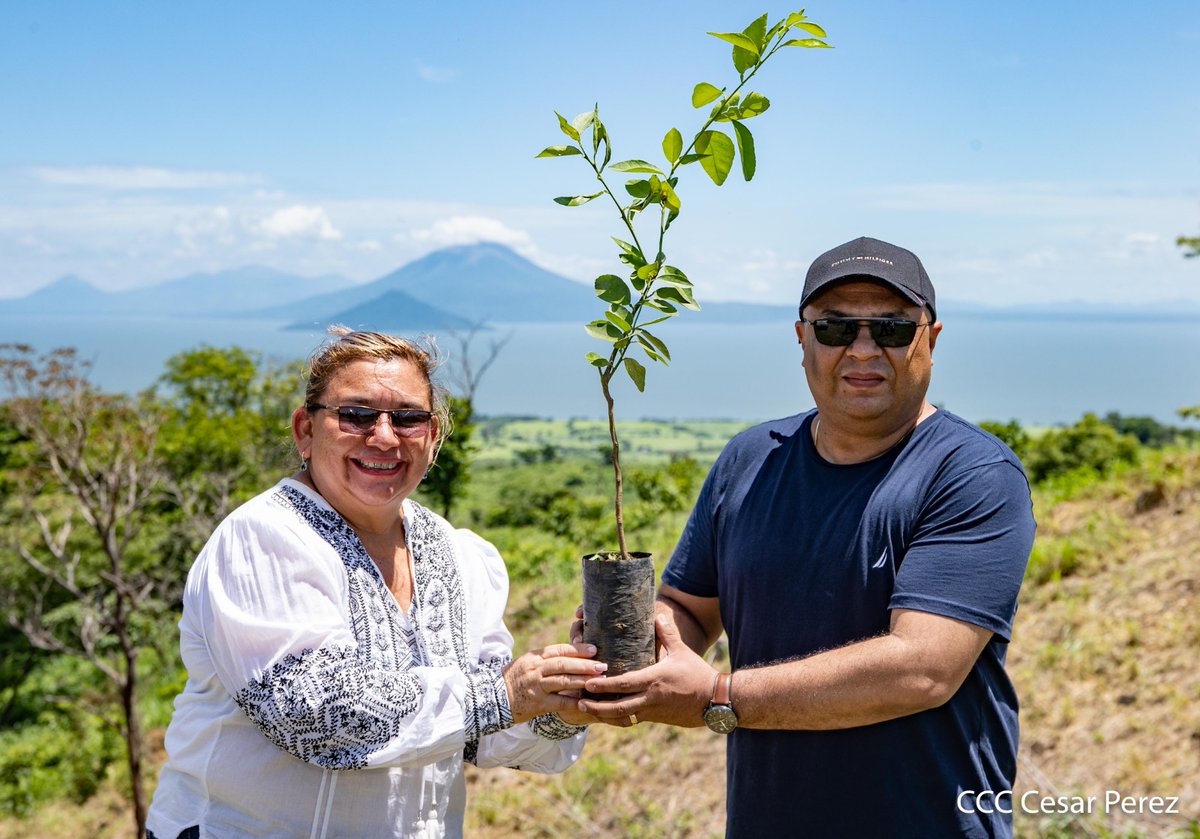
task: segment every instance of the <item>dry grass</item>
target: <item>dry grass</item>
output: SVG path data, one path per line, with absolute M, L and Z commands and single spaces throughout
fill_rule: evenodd
M 1147 836 L 1166 836 L 1200 816 L 1200 613 L 1200 459 L 1193 456 L 1166 465 L 1166 480 L 1135 474 L 1126 482 L 1109 484 L 1105 492 L 1088 500 L 1064 502 L 1040 515 L 1040 536 L 1074 541 L 1081 560 L 1075 574 L 1024 590 L 1007 665 L 1022 702 L 1022 741 L 1018 790 L 1035 788 L 1056 795 L 1103 796 L 1108 789 L 1135 796 L 1179 796 L 1180 816 L 1114 813 L 1071 824 L 1065 835 L 1135 832 Z M 1155 486 L 1164 489 L 1162 501 L 1150 510 L 1138 513 L 1138 499 L 1155 495 Z M 1025 835 L 1038 835 L 1039 819 L 1018 815 L 1018 826 Z

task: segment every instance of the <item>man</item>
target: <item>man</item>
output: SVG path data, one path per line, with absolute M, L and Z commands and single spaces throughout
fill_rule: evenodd
M 807 273 L 796 328 L 815 411 L 757 426 L 733 438 L 714 466 L 662 578 L 657 619 L 662 647 L 658 663 L 639 672 L 589 681 L 588 691 L 628 694 L 605 702 L 581 700 L 580 709 L 618 725 L 651 721 L 729 731 L 727 781 L 728 836 L 1011 836 L 1011 816 L 990 803 L 1014 781 L 1017 745 L 1017 699 L 1004 670 L 1005 652 L 1035 528 L 1028 484 L 1018 460 L 999 440 L 925 400 L 938 336 L 934 287 L 919 259 L 907 249 L 862 237 L 819 256 Z M 732 675 L 719 675 L 700 657 L 724 632 L 728 634 Z

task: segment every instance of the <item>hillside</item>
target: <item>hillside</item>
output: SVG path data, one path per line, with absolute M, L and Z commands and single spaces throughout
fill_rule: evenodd
M 1165 836 L 1200 817 L 1200 570 L 1200 452 L 1155 461 L 1094 486 L 1080 496 L 1062 500 L 1041 492 L 1036 495 L 1039 535 L 1032 573 L 1022 594 L 1007 666 L 1021 698 L 1021 743 L 1017 795 L 1034 788 L 1046 795 L 1096 795 L 1102 800 L 1107 789 L 1137 796 L 1180 796 L 1181 816 L 1113 813 L 1110 819 L 1076 823 L 1068 816 L 1050 818 L 1016 814 L 1018 836 L 1095 836 L 1106 830 L 1132 836 Z M 473 772 L 471 778 L 473 834 L 490 837 L 659 835 L 720 836 L 723 830 L 724 754 L 721 742 L 703 729 L 676 730 L 651 725 L 629 730 L 598 730 L 580 766 L 557 778 L 536 778 L 511 773 Z M 555 640 L 550 631 L 530 639 L 532 645 Z M 1058 578 L 1049 570 L 1056 562 L 1069 572 Z
M 1017 815 L 1017 836 L 1057 838 L 1075 836 L 1194 836 L 1185 823 L 1200 818 L 1200 572 L 1200 451 L 1146 454 L 1143 463 L 1103 481 L 1040 489 L 1034 494 L 1040 531 L 1017 617 L 1008 668 L 1021 698 L 1022 739 L 1017 795 L 1036 788 L 1044 795 L 1104 795 L 1108 789 L 1135 796 L 1180 796 L 1181 816 L 1113 812 L 1108 820 Z M 678 730 L 643 724 L 633 729 L 596 729 L 581 763 L 563 775 L 546 777 L 505 770 L 469 771 L 468 835 L 482 837 L 720 836 L 724 812 L 724 742 L 703 729 Z M 507 555 L 513 583 L 507 618 L 521 650 L 559 641 L 579 596 L 574 556 L 537 552 L 540 546 L 510 528 L 486 525 L 485 512 L 507 481 L 573 485 L 580 494 L 593 492 L 608 478 L 596 468 L 585 481 L 563 480 L 571 461 L 548 465 L 497 465 L 481 470 L 454 520 L 497 541 Z M 81 807 L 45 807 L 27 822 L 0 821 L 0 839 L 119 837 L 127 835 L 128 817 L 111 778 L 100 794 Z M 639 540 L 661 561 L 668 555 L 685 513 L 668 513 Z M 562 433 L 558 425 L 541 433 L 530 421 L 501 430 L 513 451 L 538 447 Z M 708 429 L 694 429 L 689 447 L 702 456 Z M 630 447 L 653 452 L 653 435 L 635 443 Z M 161 745 L 162 729 L 152 735 Z

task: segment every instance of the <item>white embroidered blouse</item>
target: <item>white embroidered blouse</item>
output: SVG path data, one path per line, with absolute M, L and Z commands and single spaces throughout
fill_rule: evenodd
M 501 669 L 512 657 L 512 639 L 503 622 L 509 582 L 503 562 L 493 545 L 407 499 L 402 506 L 415 579 L 411 611 L 403 613 L 352 529 L 319 495 L 294 480 L 287 479 L 240 507 L 219 525 L 189 572 L 180 624 L 181 651 L 189 675 L 166 735 L 167 758 L 148 816 L 148 828 L 160 839 L 172 839 L 189 826 L 199 825 L 201 837 L 432 837 L 461 835 L 465 808 L 464 759 L 482 767 L 507 766 L 541 772 L 561 772 L 579 758 L 587 732 L 548 715 L 513 727 Z

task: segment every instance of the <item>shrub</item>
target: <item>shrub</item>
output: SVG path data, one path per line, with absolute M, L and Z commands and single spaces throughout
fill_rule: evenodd
M 44 802 L 65 798 L 80 804 L 94 793 L 103 779 L 107 768 L 121 753 L 121 740 L 115 731 L 96 718 L 79 713 L 64 715 L 47 712 L 36 724 L 0 733 L 0 812 L 7 816 L 26 816 Z
M 1052 430 L 1026 444 L 1022 459 L 1031 481 L 1035 483 L 1043 481 L 1052 476 L 1080 469 L 1091 469 L 1097 474 L 1104 474 L 1120 463 L 1136 463 L 1139 456 L 1139 444 L 1136 437 L 1121 434 L 1110 425 L 1102 421 L 1094 414 L 1089 413 L 1073 426 Z

